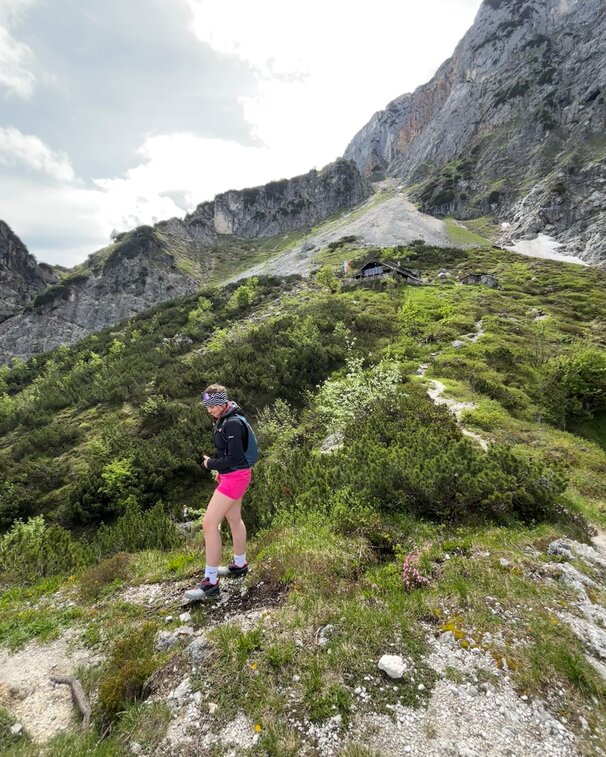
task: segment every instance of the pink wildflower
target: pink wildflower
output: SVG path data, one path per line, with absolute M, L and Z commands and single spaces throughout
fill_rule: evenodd
M 402 578 L 405 591 L 409 592 L 418 587 L 428 585 L 430 582 L 429 578 L 421 574 L 418 568 L 418 563 L 420 554 L 418 550 L 408 554 L 403 562 L 402 573 Z

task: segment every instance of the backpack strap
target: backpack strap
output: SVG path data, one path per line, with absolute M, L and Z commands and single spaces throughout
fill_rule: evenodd
M 241 422 L 245 432 L 245 437 L 243 441 L 243 448 L 245 452 L 248 446 L 249 433 L 248 430 L 248 423 L 246 419 L 243 415 L 239 414 L 235 414 L 227 418 L 221 419 L 221 423 L 216 425 L 216 430 L 224 436 L 223 430 L 226 422 L 232 418 L 237 418 Z
M 249 426 L 248 422 L 244 416 L 236 413 L 234 417 L 238 418 L 241 422 L 244 428 L 245 434 L 245 444 L 243 444 L 243 448 L 245 452 L 248 448 L 249 442 Z

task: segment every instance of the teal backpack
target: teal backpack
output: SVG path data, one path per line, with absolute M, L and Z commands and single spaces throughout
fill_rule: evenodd
M 246 428 L 248 433 L 248 439 L 246 448 L 244 454 L 248 464 L 252 467 L 258 460 L 260 451 L 255 433 L 247 420 L 244 416 L 237 414 L 235 417 L 242 421 Z
M 243 423 L 247 431 L 247 443 L 246 448 L 244 451 L 244 455 L 249 466 L 252 467 L 257 461 L 259 457 L 260 451 L 255 433 L 247 420 L 243 415 L 237 414 L 230 417 L 236 417 Z M 220 429 L 222 430 L 223 423 Z

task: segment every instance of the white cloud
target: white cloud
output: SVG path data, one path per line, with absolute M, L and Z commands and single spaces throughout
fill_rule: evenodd
M 2 216 L 25 242 L 38 259 L 70 267 L 83 261 L 87 255 L 108 243 L 112 229 L 124 230 L 185 214 L 170 196 L 182 196 L 191 210 L 200 202 L 228 189 L 265 183 L 283 176 L 282 168 L 266 147 L 247 148 L 235 142 L 199 138 L 187 133 L 149 137 L 141 149 L 142 163 L 119 178 L 98 179 L 90 189 L 77 182 L 56 184 L 44 186 L 22 177 L 0 177 L 0 194 L 3 198 Z M 41 240 L 64 240 L 62 245 L 49 246 Z M 3 161 L 2 133 L 7 130 L 0 129 L 0 165 Z
M 103 191 L 101 213 L 111 227 L 122 229 L 184 213 L 170 197 L 178 194 L 189 202 L 190 208 L 224 190 L 253 186 L 307 172 L 314 167 L 320 168 L 342 154 L 350 139 L 377 109 L 383 108 L 391 99 L 424 83 L 449 54 L 471 23 L 481 0 L 435 0 L 427 8 L 401 9 L 390 0 L 374 0 L 373 17 L 387 19 L 376 33 L 368 21 L 368 7 L 355 12 L 355 3 L 309 1 L 293 21 L 292 6 L 276 0 L 265 0 L 262 4 L 236 0 L 228 5 L 202 0 L 188 0 L 196 35 L 216 51 L 243 60 L 255 70 L 259 80 L 259 96 L 242 100 L 247 118 L 259 140 L 259 146 L 246 147 L 227 140 L 199 138 L 189 133 L 149 137 L 139 151 L 145 161 L 119 178 L 99 178 L 94 184 Z M 431 46 L 426 42 L 431 32 Z
M 75 175 L 69 159 L 65 154 L 52 151 L 44 142 L 34 135 L 26 135 L 13 127 L 4 128 L 0 126 L 0 164 L 7 166 L 15 166 L 24 165 L 59 181 L 69 182 L 75 180 Z
M 6 28 L 0 27 L 0 87 L 23 99 L 29 99 L 33 94 L 35 86 L 35 75 L 27 68 L 33 62 L 33 53 L 29 47 L 13 38 Z
M 35 185 L 28 178 L 0 173 L 0 195 L 2 199 L 2 217 L 35 255 L 38 260 L 70 267 L 82 262 L 89 254 L 109 242 L 109 233 L 99 211 L 99 193 L 71 184 L 59 184 Z
M 374 0 L 371 8 L 360 0 L 311 0 L 297 7 L 279 0 L 216 2 L 209 0 L 181 0 L 189 9 L 192 26 L 198 39 L 219 53 L 242 61 L 255 72 L 258 84 L 256 97 L 240 97 L 246 117 L 258 139 L 257 147 L 226 140 L 202 138 L 188 132 L 148 136 L 140 148 L 141 163 L 121 176 L 98 177 L 90 189 L 74 181 L 74 171 L 67 155 L 51 151 L 39 138 L 10 128 L 0 130 L 0 162 L 9 165 L 25 164 L 64 183 L 55 194 L 31 181 L 20 189 L 19 203 L 11 196 L 10 209 L 3 201 L 3 216 L 26 240 L 65 239 L 65 257 L 39 240 L 29 246 L 40 259 L 72 265 L 106 242 L 112 229 L 122 230 L 178 215 L 222 191 L 257 185 L 320 168 L 343 153 L 350 140 L 374 113 L 396 97 L 426 82 L 470 26 L 481 0 L 430 0 L 420 3 Z M 36 0 L 0 0 L 0 23 L 9 5 L 13 14 Z M 23 97 L 35 83 L 25 77 L 20 84 Z M 22 49 L 21 68 L 27 75 L 28 53 Z
M 350 140 L 374 113 L 396 97 L 423 84 L 449 55 L 472 22 L 481 0 L 436 0 L 420 3 L 374 0 L 371 8 L 360 0 L 310 0 L 297 6 L 276 0 L 253 3 L 248 0 L 233 0 L 228 4 L 204 0 L 189 0 L 195 33 L 215 50 L 247 62 L 259 75 L 259 94 L 253 98 L 242 98 L 245 114 L 258 138 L 274 152 L 279 153 L 287 171 L 300 172 L 314 165 L 329 162 L 342 153 Z
M 16 95 L 21 99 L 30 99 L 35 89 L 35 77 L 30 69 L 33 63 L 34 55 L 30 47 L 14 38 L 10 32 L 9 27 L 19 22 L 26 10 L 38 0 L 0 0 L 0 88 L 4 88 L 10 94 Z
M 111 226 L 120 229 L 167 218 L 175 215 L 182 216 L 184 211 L 170 198 L 172 194 L 184 197 L 190 209 L 202 201 L 211 199 L 218 193 L 237 187 L 241 188 L 267 182 L 282 176 L 282 166 L 267 147 L 245 147 L 235 142 L 224 140 L 199 138 L 189 133 L 148 137 L 140 151 L 145 161 L 126 173 L 124 177 L 97 179 L 94 184 L 104 192 L 101 202 L 103 215 Z

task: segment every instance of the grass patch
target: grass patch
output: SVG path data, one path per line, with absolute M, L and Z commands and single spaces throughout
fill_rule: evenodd
M 83 618 L 85 614 L 82 608 L 74 607 L 63 609 L 55 609 L 47 607 L 42 607 L 31 609 L 23 609 L 13 606 L 9 611 L 5 611 L 0 622 L 0 644 L 5 645 L 13 652 L 35 638 L 39 642 L 45 642 L 58 638 L 64 630 Z
M 451 243 L 456 246 L 491 246 L 491 240 L 468 228 L 464 222 L 455 219 L 451 217 L 445 217 L 444 221 L 448 238 Z
M 129 567 L 130 555 L 124 552 L 120 552 L 104 560 L 86 570 L 80 579 L 80 591 L 83 598 L 90 601 L 97 598 L 103 593 L 108 593 L 118 588 L 125 581 L 129 578 Z
M 0 707 L 0 752 L 2 755 L 35 754 L 30 741 L 25 734 L 12 734 L 10 728 L 17 722 L 4 707 Z
M 460 221 L 468 230 L 482 238 L 488 240 L 493 243 L 497 242 L 501 234 L 501 228 L 491 217 L 483 216 L 483 217 L 471 219 L 467 219 L 464 221 Z

